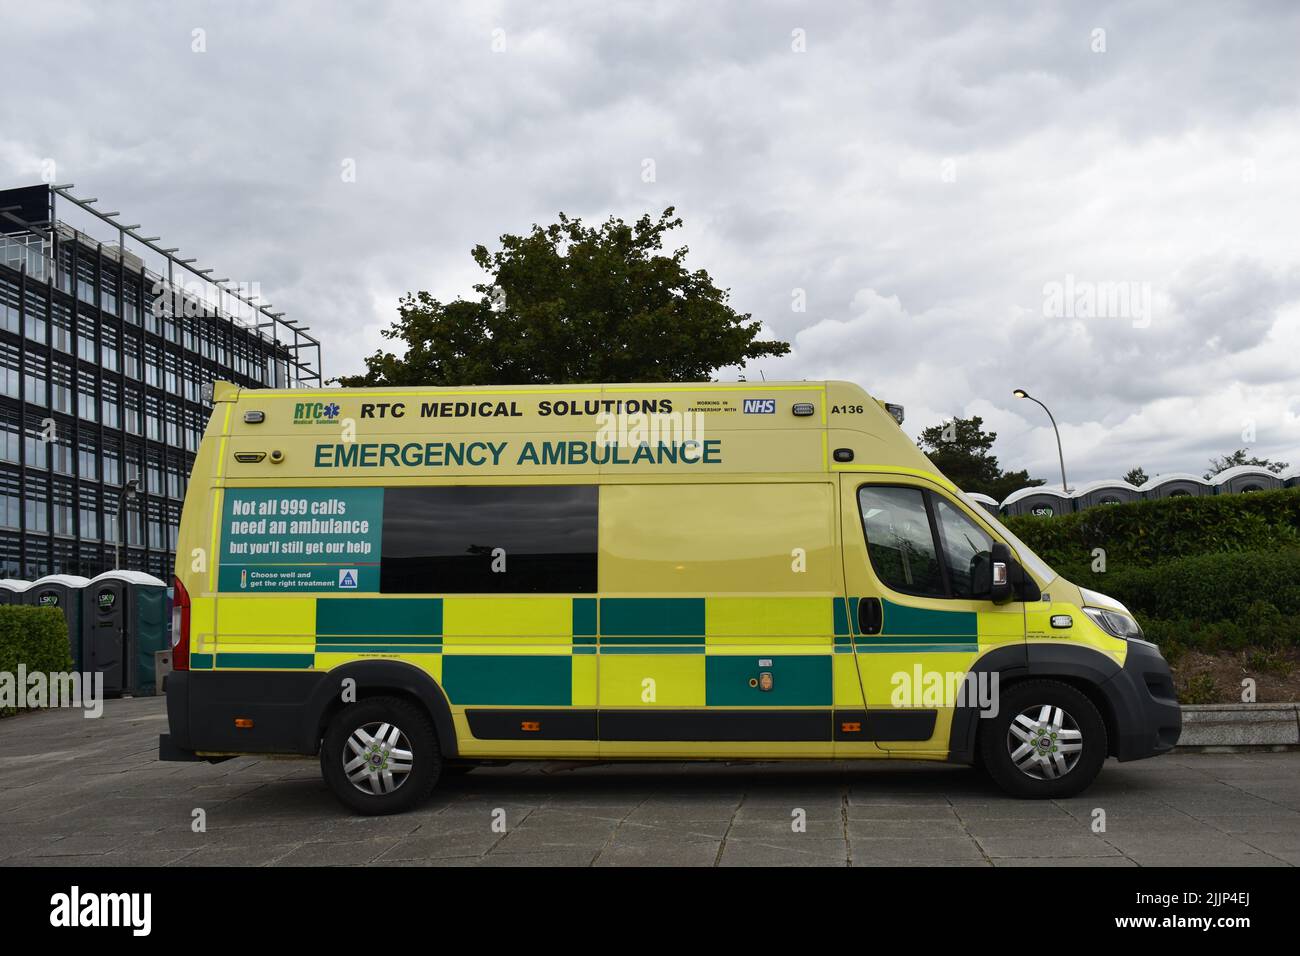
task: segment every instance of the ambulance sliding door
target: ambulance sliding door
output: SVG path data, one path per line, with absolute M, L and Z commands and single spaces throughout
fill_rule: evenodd
M 599 730 L 601 756 L 828 756 L 831 752 L 831 722 L 834 693 L 834 605 L 842 590 L 833 483 L 767 480 L 758 482 L 603 484 L 600 503 Z

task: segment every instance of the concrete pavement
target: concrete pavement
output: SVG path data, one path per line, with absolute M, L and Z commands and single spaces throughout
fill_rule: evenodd
M 11 866 L 385 865 L 530 865 L 837 866 L 910 865 L 985 866 L 1295 865 L 1300 862 L 1300 753 L 1178 754 L 1123 765 L 1110 760 L 1092 789 L 1071 800 L 1032 803 L 1005 798 L 972 769 L 911 762 L 760 764 L 516 764 L 445 778 L 428 803 L 410 814 L 384 818 L 355 818 L 339 807 L 322 784 L 316 760 L 242 758 L 215 765 L 158 763 L 156 737 L 167 729 L 162 697 L 107 702 L 103 718 L 88 721 L 75 711 L 41 712 L 0 721 L 0 864 Z M 191 824 L 201 812 L 207 831 L 195 832 Z

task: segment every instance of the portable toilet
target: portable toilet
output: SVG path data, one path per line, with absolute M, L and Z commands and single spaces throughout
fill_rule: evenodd
M 1146 499 L 1160 499 L 1173 497 L 1210 495 L 1214 493 L 1211 484 L 1202 477 L 1189 473 L 1174 473 L 1152 476 L 1138 488 Z
M 82 591 L 89 582 L 85 577 L 62 574 L 53 574 L 38 579 L 24 592 L 23 603 L 38 606 L 59 608 L 63 614 L 68 632 L 68 639 L 74 670 L 81 671 L 83 662 L 82 633 Z
M 999 504 L 995 499 L 988 495 L 980 493 L 971 493 L 967 492 L 966 497 L 975 502 L 991 514 L 995 516 L 999 515 Z
M 1279 489 L 1283 487 L 1283 481 L 1278 475 L 1260 466 L 1243 465 L 1232 467 L 1212 477 L 1209 482 L 1214 488 L 1216 494 L 1233 493 L 1247 493 Z
M 1103 505 L 1120 504 L 1140 500 L 1142 496 L 1137 487 L 1121 479 L 1104 479 L 1083 484 L 1072 491 L 1071 495 L 1075 502 L 1077 510 Z
M 1280 473 L 1278 477 L 1282 480 L 1284 487 L 1291 488 L 1296 487 L 1300 487 L 1300 465 L 1295 465 Z
M 1031 487 L 1017 490 L 1007 497 L 1002 504 L 1003 512 L 1009 515 L 1034 515 L 1044 517 L 1051 517 L 1067 514 L 1073 511 L 1073 499 L 1062 492 L 1040 487 Z
M 87 670 L 104 672 L 105 694 L 149 695 L 156 693 L 154 653 L 168 648 L 169 610 L 166 585 L 159 579 L 140 571 L 112 570 L 92 578 L 83 591 Z
M 26 603 L 23 597 L 24 593 L 31 587 L 31 582 L 14 579 L 2 579 L 0 583 L 0 605 L 9 604 L 22 604 Z

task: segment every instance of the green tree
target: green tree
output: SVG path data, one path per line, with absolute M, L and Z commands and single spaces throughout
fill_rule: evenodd
M 958 418 L 924 429 L 918 440 L 918 445 L 940 471 L 964 491 L 987 494 L 999 502 L 1019 488 L 1043 485 L 1043 480 L 1030 478 L 1027 470 L 1005 472 L 1000 469 L 998 459 L 990 453 L 997 433 L 982 431 L 982 417 L 974 416 L 968 419 Z
M 1148 476 L 1142 467 L 1136 467 L 1129 470 L 1124 476 L 1125 481 L 1135 486 L 1140 486 L 1148 480 Z
M 1247 457 L 1248 449 L 1239 449 L 1221 458 L 1210 458 L 1210 470 L 1202 476 L 1207 480 L 1232 467 L 1246 465 L 1262 467 L 1274 473 L 1280 473 L 1289 466 L 1288 462 L 1274 461 L 1253 456 Z
M 612 217 L 594 229 L 560 212 L 559 221 L 545 227 L 534 225 L 527 235 L 503 235 L 495 252 L 479 244 L 470 254 L 488 278 L 473 287 L 478 296 L 444 303 L 421 291 L 400 299 L 398 320 L 382 335 L 405 344 L 404 356 L 381 350 L 366 359 L 366 373 L 337 379 L 344 386 L 415 385 L 451 386 L 464 385 L 706 380 L 718 369 L 789 352 L 788 342 L 759 340 L 760 323 L 730 308 L 728 291 L 717 288 L 706 271 L 685 268 L 686 246 L 663 254 L 664 236 L 682 225 L 671 206 L 655 220 L 646 214 L 631 225 Z

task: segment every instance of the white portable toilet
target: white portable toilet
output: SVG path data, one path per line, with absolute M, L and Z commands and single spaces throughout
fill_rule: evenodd
M 82 591 L 89 581 L 86 577 L 64 574 L 53 574 L 37 579 L 24 594 L 24 604 L 46 607 L 57 607 L 63 614 L 67 628 L 69 645 L 75 671 L 80 671 L 82 663 Z
M 106 694 L 155 694 L 154 667 L 155 653 L 169 646 L 170 607 L 166 583 L 144 572 L 129 570 L 113 570 L 100 574 L 89 582 L 84 590 L 85 646 L 86 670 L 103 673 Z
M 1017 490 L 1009 495 L 1002 503 L 1002 510 L 1009 515 L 1034 515 L 1042 517 L 1051 517 L 1071 513 L 1074 509 L 1073 499 L 1062 492 L 1044 487 L 1031 487 Z
M 15 579 L 2 579 L 0 583 L 0 605 L 9 604 L 26 604 L 23 595 L 31 586 L 31 582 Z
M 1283 487 L 1283 481 L 1278 475 L 1260 466 L 1242 465 L 1227 469 L 1210 479 L 1210 483 L 1214 488 L 1216 494 L 1233 493 L 1247 493 L 1279 489 Z
M 1151 477 L 1139 487 L 1143 497 L 1154 500 L 1174 497 L 1211 495 L 1215 492 L 1210 482 L 1199 476 L 1191 473 L 1174 472 Z
M 1103 479 L 1085 483 L 1072 490 L 1071 496 L 1075 502 L 1077 510 L 1103 505 L 1120 504 L 1140 500 L 1142 496 L 1137 487 L 1121 479 Z

